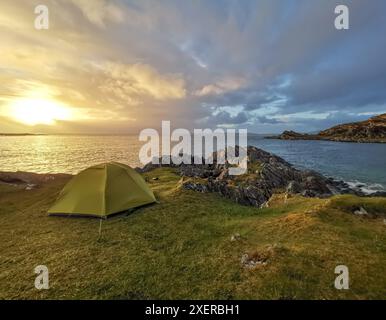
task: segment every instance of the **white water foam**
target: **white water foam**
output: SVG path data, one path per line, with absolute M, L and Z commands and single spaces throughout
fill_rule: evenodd
M 345 181 L 349 186 L 351 188 L 355 190 L 358 190 L 362 192 L 367 195 L 371 195 L 372 193 L 379 192 L 385 192 L 386 190 L 384 186 L 380 184 L 376 183 L 365 183 L 358 181 Z

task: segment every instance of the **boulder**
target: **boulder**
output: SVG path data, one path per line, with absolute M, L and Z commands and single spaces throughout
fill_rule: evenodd
M 363 216 L 367 216 L 370 214 L 362 207 L 361 207 L 353 212 L 355 213 L 353 214 Z
M 302 193 L 304 196 L 313 197 L 323 197 L 332 195 L 332 191 L 331 193 L 329 186 L 328 188 L 328 180 L 327 180 L 322 176 L 311 171 L 311 175 L 306 175 L 302 183 L 304 190 Z
M 384 191 L 379 191 L 372 193 L 366 196 L 373 197 L 386 197 L 386 192 Z
M 241 235 L 238 233 L 235 234 L 231 236 L 231 241 L 233 242 L 237 241 L 241 239 Z

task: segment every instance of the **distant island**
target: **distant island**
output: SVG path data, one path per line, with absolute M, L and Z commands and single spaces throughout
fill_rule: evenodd
M 39 136 L 44 135 L 46 134 L 41 134 L 25 133 L 0 133 L 0 136 Z
M 270 139 L 293 140 L 325 140 L 341 142 L 373 143 L 386 143 L 386 113 L 385 113 L 360 122 L 350 123 L 338 125 L 315 134 L 305 134 L 292 131 L 285 131 L 281 134 L 276 136 L 268 136 L 264 138 Z

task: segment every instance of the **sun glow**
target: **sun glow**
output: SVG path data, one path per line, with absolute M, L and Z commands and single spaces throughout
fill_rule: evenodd
M 70 108 L 58 102 L 51 100 L 37 99 L 25 98 L 14 101 L 9 107 L 11 117 L 17 121 L 30 126 L 41 124 L 46 125 L 54 125 L 57 120 L 69 120 L 72 118 L 72 114 Z

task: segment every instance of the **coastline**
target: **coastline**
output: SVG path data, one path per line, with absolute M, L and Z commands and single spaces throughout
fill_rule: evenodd
M 9 137 L 16 136 L 14 137 L 22 136 L 20 137 L 27 136 L 45 136 L 48 134 L 41 134 L 25 133 L 0 133 L 0 137 L 2 136 Z
M 275 155 L 255 147 L 249 147 L 248 152 L 253 151 L 255 157 L 264 159 L 263 162 L 267 161 L 272 162 L 272 160 L 277 161 L 277 167 L 271 167 L 269 174 L 267 183 L 271 186 L 272 180 L 276 180 L 276 176 L 281 174 L 281 170 L 293 170 L 303 175 L 311 174 L 310 178 L 320 180 L 316 185 L 320 183 L 325 184 L 331 192 L 330 196 L 337 194 L 354 194 L 358 196 L 373 197 L 386 197 L 386 190 L 385 186 L 374 182 L 366 183 L 352 179 L 342 179 L 339 177 L 327 175 L 315 170 L 297 168 L 294 165 Z M 39 173 L 24 171 L 0 171 L 0 184 L 6 184 L 24 188 L 28 190 L 42 185 L 51 180 L 60 179 L 69 179 L 75 174 L 61 173 Z M 178 166 L 170 165 L 171 167 L 180 168 L 182 177 L 200 177 L 200 170 L 202 170 L 202 166 L 194 165 L 183 165 Z M 158 165 L 149 164 L 141 168 L 135 167 L 137 171 L 143 173 L 158 167 Z M 244 178 L 240 178 L 246 180 L 246 185 L 252 187 L 256 183 L 249 179 L 250 174 L 246 174 Z M 316 197 L 320 196 L 324 197 L 323 193 L 318 193 L 322 188 L 316 186 Z M 285 184 L 280 184 L 280 187 L 284 187 L 291 182 L 291 178 L 287 178 Z M 248 166 L 256 167 L 256 163 L 249 163 Z M 202 178 L 208 174 L 207 168 L 206 170 Z M 261 166 L 260 161 L 257 166 Z M 212 191 L 216 191 L 215 187 Z
M 364 140 L 346 139 L 326 138 L 327 137 L 314 136 L 306 134 L 302 134 L 302 136 L 300 137 L 291 137 L 285 138 L 281 136 L 283 135 L 264 136 L 264 139 L 281 140 L 292 140 L 297 141 L 295 140 L 316 141 L 326 141 L 335 142 L 342 143 L 340 142 L 354 143 L 367 144 L 365 143 L 372 144 L 386 144 L 386 140 Z

